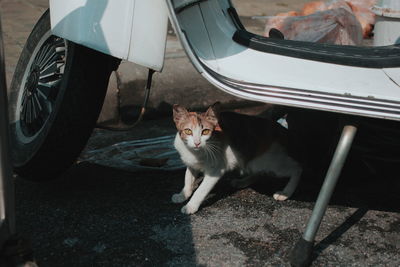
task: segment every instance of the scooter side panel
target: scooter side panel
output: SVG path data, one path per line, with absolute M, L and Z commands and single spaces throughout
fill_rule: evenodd
M 131 32 L 135 0 L 121 0 L 117 1 L 101 0 L 74 0 L 70 1 L 54 0 L 50 0 L 50 9 L 52 32 L 56 35 L 71 41 L 119 58 L 128 59 L 129 45 L 131 37 Z
M 366 116 L 400 120 L 400 86 L 395 80 L 399 77 L 400 68 L 394 68 L 389 76 L 385 69 L 355 67 L 296 58 L 257 51 L 241 45 L 233 41 L 232 37 L 236 29 L 231 19 L 227 16 L 221 1 L 209 0 L 190 7 L 172 17 L 182 44 L 194 65 L 203 76 L 216 86 L 226 92 L 246 99 L 276 104 L 292 106 Z M 187 22 L 181 19 L 184 13 L 192 9 L 199 9 L 203 19 L 202 24 L 206 27 L 208 39 L 211 44 L 209 48 L 215 57 L 203 57 L 197 50 L 198 45 L 195 39 L 191 38 L 191 32 L 180 33 L 179 29 L 188 29 Z
M 391 80 L 399 86 L 400 86 L 400 68 L 387 68 L 382 70 L 384 71 L 384 72 L 388 77 Z
M 50 8 L 52 32 L 56 35 L 71 41 L 113 56 L 130 61 L 160 72 L 163 66 L 166 43 L 168 20 L 168 12 L 164 0 L 120 0 L 116 1 L 108 0 L 73 0 L 69 1 L 55 0 L 50 0 Z
M 163 67 L 165 52 L 167 35 L 168 21 L 168 10 L 164 0 L 136 0 L 135 4 L 131 35 L 131 39 L 129 47 L 128 61 L 130 61 L 157 71 L 161 71 Z

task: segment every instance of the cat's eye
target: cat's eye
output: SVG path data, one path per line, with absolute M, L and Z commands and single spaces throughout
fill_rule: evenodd
M 184 132 L 186 135 L 192 135 L 192 130 L 190 129 L 185 129 Z
M 209 129 L 205 129 L 202 131 L 202 135 L 209 135 L 211 131 Z

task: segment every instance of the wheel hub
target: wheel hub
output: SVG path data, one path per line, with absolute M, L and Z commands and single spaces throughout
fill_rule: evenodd
M 28 78 L 27 83 L 26 90 L 31 94 L 33 94 L 37 92 L 37 88 L 39 83 L 40 73 L 40 67 L 36 65 L 31 72 Z
M 36 54 L 29 71 L 27 75 L 19 103 L 18 113 L 21 133 L 28 139 L 32 138 L 41 131 L 53 112 L 58 98 L 59 86 L 64 70 L 66 55 L 66 44 L 64 40 L 55 36 L 50 36 L 42 45 Z

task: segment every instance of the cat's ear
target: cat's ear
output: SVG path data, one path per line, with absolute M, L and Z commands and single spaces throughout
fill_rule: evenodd
M 178 126 L 179 122 L 183 119 L 187 117 L 189 113 L 188 112 L 185 108 L 177 104 L 174 104 L 173 107 L 173 119 L 176 125 Z
M 216 102 L 216 103 L 209 107 L 205 114 L 206 119 L 215 125 L 218 123 L 218 118 L 220 110 L 220 102 Z
M 211 107 L 214 111 L 216 114 L 217 115 L 218 115 L 221 109 L 221 103 L 218 101 L 214 103 Z

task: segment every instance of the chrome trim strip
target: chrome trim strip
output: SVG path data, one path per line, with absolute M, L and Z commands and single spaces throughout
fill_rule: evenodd
M 224 91 L 233 95 L 250 100 L 262 102 L 310 109 L 327 111 L 362 116 L 396 120 L 400 120 L 400 101 L 396 101 L 377 99 L 371 98 L 371 99 L 353 96 L 338 95 L 307 90 L 280 87 L 248 83 L 234 80 L 221 75 L 213 71 L 199 61 L 205 70 L 203 76 L 213 84 Z
M 253 94 L 262 96 L 263 95 L 267 96 L 268 95 L 285 98 L 292 97 L 290 98 L 295 99 L 301 101 L 308 98 L 312 102 L 317 102 L 323 104 L 338 103 L 336 104 L 345 103 L 350 104 L 354 107 L 362 107 L 371 108 L 371 106 L 378 107 L 384 110 L 391 111 L 399 111 L 400 102 L 381 100 L 364 98 L 360 97 L 335 95 L 333 94 L 316 92 L 304 93 L 300 92 L 301 90 L 294 89 L 291 91 L 285 88 L 282 88 L 260 85 L 258 87 L 244 83 L 240 84 L 240 83 L 227 82 L 225 79 L 224 82 L 225 84 L 229 85 L 237 90 L 242 90 Z

